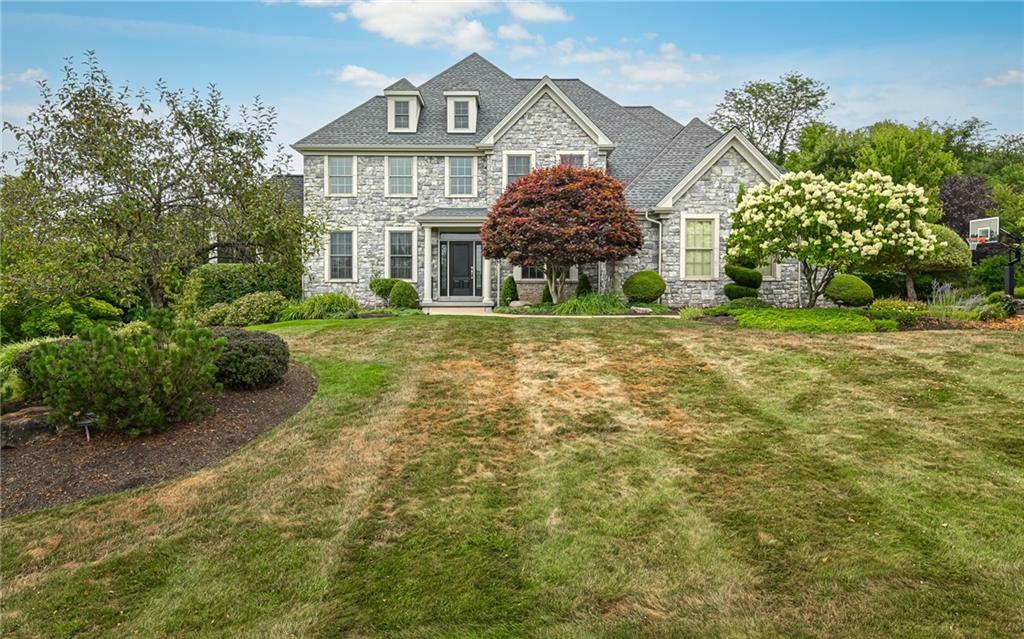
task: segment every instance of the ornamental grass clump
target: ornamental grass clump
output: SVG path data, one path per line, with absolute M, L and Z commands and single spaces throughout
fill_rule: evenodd
M 359 304 L 351 297 L 342 293 L 334 292 L 312 296 L 299 303 L 289 305 L 279 313 L 279 320 L 284 321 L 328 319 L 340 319 L 354 316 L 360 309 Z
M 156 432 L 206 412 L 210 407 L 210 397 L 217 388 L 215 363 L 224 346 L 224 340 L 215 338 L 211 331 L 189 322 L 176 326 L 162 318 L 151 331 L 119 334 L 101 326 L 92 327 L 65 345 L 43 344 L 28 365 L 33 375 L 42 382 L 42 400 L 50 409 L 49 421 L 61 425 L 69 425 L 84 417 L 95 416 L 95 430 L 119 431 L 134 435 Z
M 554 307 L 554 314 L 559 315 L 614 315 L 625 314 L 629 312 L 629 307 L 620 296 L 613 294 L 592 294 L 571 298 L 559 304 Z

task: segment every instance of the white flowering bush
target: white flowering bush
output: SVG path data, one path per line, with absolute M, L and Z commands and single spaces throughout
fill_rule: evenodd
M 775 183 L 760 185 L 747 192 L 732 215 L 732 230 L 728 240 L 728 257 L 733 260 L 751 260 L 755 263 L 794 258 L 801 262 L 803 276 L 809 291 L 808 306 L 814 306 L 820 294 L 837 272 L 881 267 L 931 255 L 936 249 L 936 235 L 923 224 L 929 208 L 923 189 L 912 184 L 897 184 L 889 177 L 875 171 L 857 172 L 846 182 L 837 183 L 807 171 L 787 174 Z

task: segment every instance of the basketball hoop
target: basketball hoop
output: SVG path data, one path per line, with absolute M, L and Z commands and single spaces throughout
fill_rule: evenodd
M 987 238 L 983 236 L 972 236 L 968 238 L 968 243 L 972 251 L 977 249 L 979 245 L 983 245 L 987 242 Z
M 980 218 L 969 221 L 969 228 L 968 243 L 972 251 L 985 244 L 990 241 L 998 241 L 1000 236 L 1000 228 L 999 224 L 1000 220 L 998 217 Z

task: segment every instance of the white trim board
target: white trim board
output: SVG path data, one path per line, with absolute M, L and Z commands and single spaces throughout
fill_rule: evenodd
M 689 172 L 676 185 L 654 208 L 664 210 L 672 209 L 675 203 L 730 149 L 735 150 L 767 181 L 778 180 L 783 174 L 750 142 L 735 128 L 722 136 L 709 153 Z
M 680 221 L 680 253 L 679 276 L 680 280 L 689 281 L 711 281 L 720 279 L 720 216 L 716 214 L 682 214 Z M 686 228 L 689 220 L 700 221 L 712 221 L 712 274 L 708 276 L 687 276 L 686 271 Z
M 565 94 L 548 76 L 544 76 L 532 90 L 521 100 L 519 104 L 496 125 L 478 144 L 483 147 L 491 147 L 543 97 L 548 96 L 573 119 L 580 128 L 604 150 L 611 150 L 616 146 Z

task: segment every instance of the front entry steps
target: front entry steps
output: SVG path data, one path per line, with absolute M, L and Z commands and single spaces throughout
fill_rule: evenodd
M 476 315 L 489 314 L 494 305 L 493 302 L 471 301 L 433 301 L 422 305 L 424 312 L 433 315 Z

